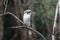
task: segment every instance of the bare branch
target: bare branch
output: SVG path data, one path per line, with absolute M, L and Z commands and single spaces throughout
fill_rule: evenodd
M 41 36 L 44 40 L 46 40 L 46 39 L 41 33 L 34 29 L 30 27 L 22 26 L 18 26 L 14 27 L 9 27 L 14 29 L 15 27 L 15 29 L 24 28 L 28 29 L 36 33 Z
M 7 15 L 7 14 L 11 15 L 21 23 L 24 25 L 27 25 L 23 23 L 25 22 L 22 21 L 15 15 L 12 13 L 8 12 L 4 14 L 0 14 L 0 15 L 4 16 L 2 15 Z

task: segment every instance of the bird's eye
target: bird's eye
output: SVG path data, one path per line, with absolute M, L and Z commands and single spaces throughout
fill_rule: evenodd
M 26 12 L 29 13 L 31 12 Z
M 31 13 L 31 11 L 30 11 L 26 13 Z

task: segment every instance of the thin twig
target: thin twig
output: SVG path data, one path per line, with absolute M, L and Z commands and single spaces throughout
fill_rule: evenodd
M 5 0 L 6 4 L 5 4 L 4 15 L 6 12 L 8 4 L 8 0 Z

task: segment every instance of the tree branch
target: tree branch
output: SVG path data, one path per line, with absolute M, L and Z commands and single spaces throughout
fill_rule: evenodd
M 22 21 L 15 15 L 12 13 L 8 12 L 4 14 L 0 14 L 2 16 L 7 15 L 11 15 L 21 23 L 24 25 L 27 25 L 23 23 L 25 22 Z
M 11 15 L 20 22 L 25 26 L 21 26 L 11 27 L 12 28 L 25 28 L 30 30 L 38 34 L 45 40 L 47 39 L 40 33 L 34 29 L 30 27 L 25 27 L 28 25 L 25 25 L 23 21 L 21 21 L 18 17 L 13 14 L 9 12 L 8 12 L 4 14 L 0 14 L 3 16 L 8 14 Z

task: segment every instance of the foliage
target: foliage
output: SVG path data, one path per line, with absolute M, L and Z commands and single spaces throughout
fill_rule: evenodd
M 35 19 L 34 21 L 35 21 L 35 24 L 36 24 L 36 29 L 40 32 L 42 33 L 44 33 L 44 32 L 41 31 L 45 28 L 46 28 L 45 24 L 46 25 L 47 22 L 49 24 L 49 27 L 52 27 L 54 25 L 52 24 L 53 23 L 54 15 L 55 13 L 56 2 L 57 2 L 57 0 L 33 0 L 33 3 L 34 3 L 34 10 L 32 10 L 36 12 L 36 14 L 34 18 Z M 49 18 L 47 19 L 47 17 L 50 17 L 51 18 L 51 20 Z M 45 32 L 44 36 L 45 35 L 48 34 Z M 48 16 L 46 17 L 46 16 Z

